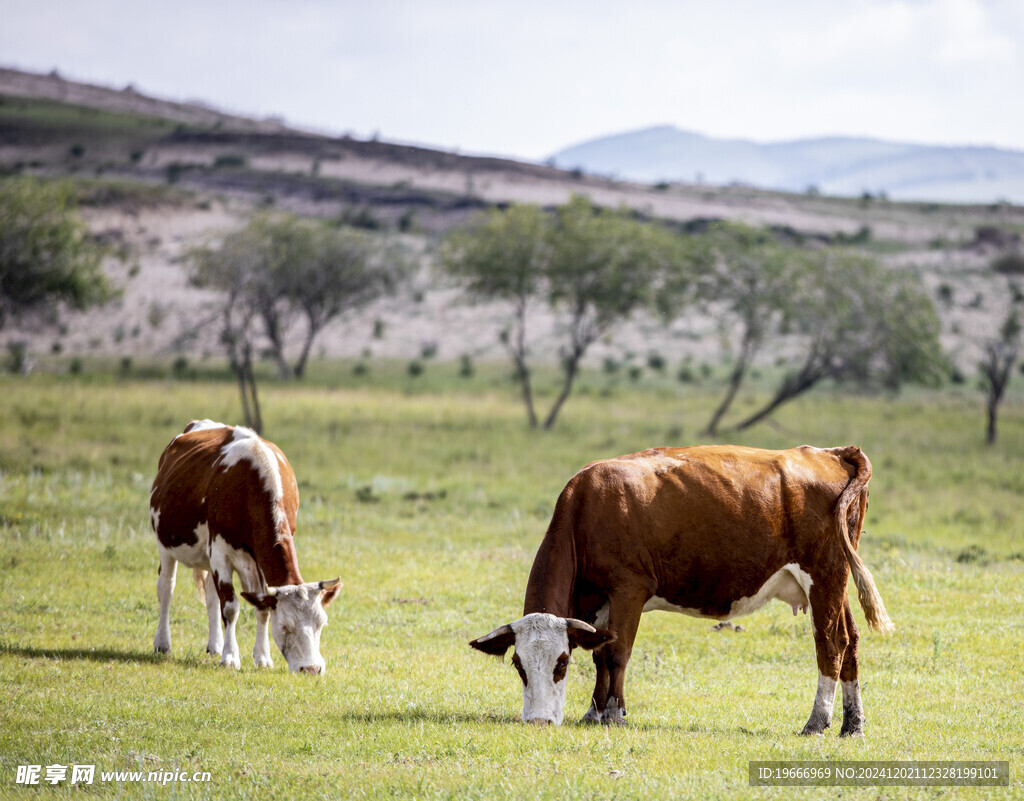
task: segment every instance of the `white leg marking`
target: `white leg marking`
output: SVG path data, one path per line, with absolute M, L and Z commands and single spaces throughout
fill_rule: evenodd
M 607 701 L 601 722 L 607 725 L 626 725 L 626 712 L 625 708 L 620 706 L 618 699 L 614 696 L 610 696 Z
M 224 641 L 222 629 L 219 599 L 212 572 L 207 572 L 204 584 L 205 603 L 207 610 L 209 627 L 207 653 L 221 655 Z
M 832 717 L 837 681 L 819 673 L 817 691 L 811 715 L 802 732 L 804 734 L 821 734 L 830 726 Z
M 221 654 L 221 666 L 240 669 L 240 659 L 235 630 L 239 611 L 239 603 L 237 598 L 223 606 L 223 616 L 225 620 L 224 643 Z
M 253 653 L 254 662 L 257 668 L 273 668 L 269 640 L 269 626 L 270 614 L 269 610 L 256 610 L 257 627 Z
M 845 736 L 862 734 L 864 719 L 859 681 L 854 680 L 849 682 L 843 681 L 842 686 L 844 718 L 841 735 Z
M 154 651 L 162 653 L 170 653 L 171 641 L 169 618 L 169 611 L 176 581 L 177 561 L 161 546 L 159 550 L 160 564 L 160 571 L 157 582 L 157 591 L 160 609 L 157 629 L 154 641 Z

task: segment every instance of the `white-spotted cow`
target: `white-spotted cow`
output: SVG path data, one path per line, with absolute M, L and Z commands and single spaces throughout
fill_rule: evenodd
M 193 569 L 196 582 L 205 599 L 209 622 L 208 652 L 221 656 L 221 666 L 240 668 L 240 659 L 235 630 L 239 609 L 232 582 L 233 573 L 239 574 L 244 598 L 256 607 L 257 627 L 253 657 L 257 667 L 272 667 L 267 624 L 291 672 L 322 674 L 326 667 L 320 651 L 321 632 L 327 618 L 324 608 L 342 587 L 339 579 L 304 584 L 300 574 L 293 540 L 299 499 L 294 473 L 281 450 L 249 429 L 204 420 L 191 422 L 163 451 L 150 495 L 150 519 L 158 541 L 159 560 L 158 591 L 160 614 L 154 645 L 155 652 L 169 653 L 171 644 L 169 614 L 178 562 Z
M 572 478 L 559 497 L 550 525 L 534 560 L 525 595 L 524 617 L 469 643 L 487 654 L 502 655 L 514 645 L 513 661 L 524 684 L 523 721 L 558 724 L 562 721 L 568 663 L 574 646 L 592 650 L 597 670 L 592 703 L 583 721 L 625 724 L 624 677 L 642 612 L 663 610 L 722 621 L 753 612 L 774 598 L 811 613 L 819 677 L 813 710 L 802 734 L 820 734 L 830 725 L 837 682 L 842 684 L 844 715 L 841 735 L 861 735 L 864 721 L 858 678 L 858 635 L 847 594 L 848 575 L 852 574 L 868 624 L 884 634 L 893 628 L 871 574 L 856 553 L 866 510 L 871 464 L 857 447 L 822 449 L 805 446 L 780 452 L 730 446 L 701 446 L 675 449 L 661 448 L 592 463 Z

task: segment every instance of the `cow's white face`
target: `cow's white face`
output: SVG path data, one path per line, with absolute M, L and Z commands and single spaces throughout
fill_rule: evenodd
M 578 647 L 593 649 L 612 639 L 611 632 L 597 630 L 582 621 L 543 613 L 532 613 L 485 636 L 471 642 L 471 646 L 486 653 L 502 656 L 510 645 L 516 648 L 512 660 L 523 683 L 523 703 L 522 720 L 527 723 L 560 725 L 563 719 L 568 666 L 573 648 Z
M 268 587 L 265 593 L 242 593 L 243 597 L 259 609 L 269 609 L 272 636 L 292 672 L 320 674 L 325 673 L 325 662 L 320 652 L 321 629 L 327 624 L 327 615 L 324 608 L 334 598 L 341 586 L 339 579 L 328 581 L 314 582 L 291 586 Z

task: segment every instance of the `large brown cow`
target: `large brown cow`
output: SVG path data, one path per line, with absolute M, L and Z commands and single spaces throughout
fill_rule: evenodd
M 661 448 L 592 463 L 571 479 L 562 493 L 532 567 L 525 595 L 524 617 L 469 643 L 483 652 L 498 655 L 515 646 L 513 661 L 524 683 L 523 721 L 558 724 L 562 721 L 567 668 L 573 647 L 591 648 L 598 674 L 586 722 L 625 723 L 624 677 L 642 612 L 663 610 L 722 621 L 753 612 L 775 597 L 803 611 L 811 610 L 819 676 L 814 708 L 802 734 L 820 734 L 830 725 L 837 682 L 842 682 L 844 717 L 841 735 L 862 734 L 864 721 L 858 678 L 858 636 L 846 590 L 851 570 L 868 623 L 881 633 L 893 628 L 871 575 L 856 552 L 866 510 L 871 464 L 857 447 L 822 449 L 805 446 L 780 452 L 730 446 L 702 446 L 676 449 Z
M 319 674 L 326 668 L 318 646 L 326 617 L 324 609 L 341 587 L 339 579 L 304 584 L 299 572 L 293 538 L 298 508 L 298 493 L 294 474 L 281 450 L 249 429 L 204 420 L 192 422 L 164 449 L 150 495 L 150 519 L 158 540 L 160 565 L 157 586 L 161 611 L 153 649 L 168 654 L 171 645 L 169 615 L 178 562 L 194 569 L 195 581 L 205 596 L 209 622 L 208 652 L 221 656 L 221 666 L 241 667 L 235 629 L 239 608 L 232 582 L 232 572 L 238 573 L 243 587 L 242 596 L 256 607 L 257 629 L 253 657 L 257 667 L 272 667 L 267 627 L 269 621 L 274 639 L 292 671 Z

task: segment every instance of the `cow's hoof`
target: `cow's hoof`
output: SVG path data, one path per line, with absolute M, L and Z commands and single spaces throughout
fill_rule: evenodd
M 593 701 L 589 709 L 581 719 L 581 723 L 594 725 L 602 723 L 602 713 L 597 710 L 594 702 Z
M 824 731 L 826 727 L 819 728 L 817 727 L 812 727 L 811 724 L 807 724 L 800 732 L 800 736 L 824 736 Z
M 619 707 L 615 698 L 609 698 L 601 719 L 601 722 L 606 725 L 621 726 L 626 725 L 626 712 L 625 708 Z
M 236 670 L 240 670 L 240 659 L 236 656 L 223 656 L 219 666 L 226 668 L 232 668 Z
M 858 721 L 847 727 L 845 720 L 843 726 L 840 732 L 840 737 L 864 737 L 863 725 L 863 721 Z
M 169 654 L 171 650 L 170 642 L 166 642 L 157 640 L 159 641 L 154 642 L 154 652 L 160 654 Z
M 259 658 L 254 658 L 254 662 L 257 669 L 268 668 L 273 668 L 273 660 L 269 657 L 261 657 Z
M 206 650 L 207 653 L 211 655 L 220 656 L 223 649 L 223 644 L 212 643 L 208 643 Z

